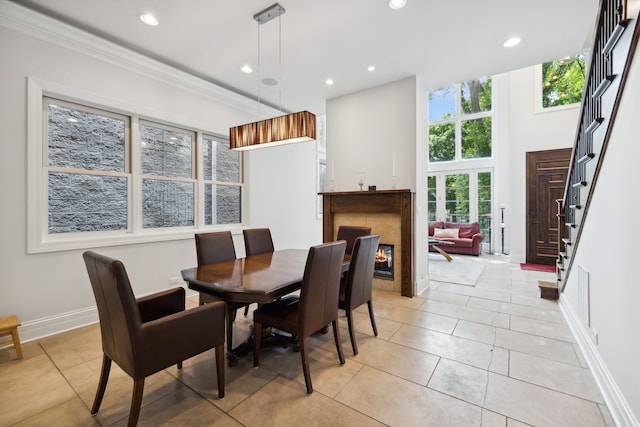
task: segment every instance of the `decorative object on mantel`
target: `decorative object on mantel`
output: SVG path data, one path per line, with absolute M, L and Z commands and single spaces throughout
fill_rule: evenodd
M 299 112 L 246 124 L 230 128 L 229 134 L 230 140 L 230 148 L 239 151 L 298 142 L 316 140 L 316 116 L 307 110 Z M 275 18 L 279 18 L 287 11 L 280 5 L 276 3 L 252 17 L 258 22 L 258 63 L 260 63 L 260 25 L 270 21 Z M 281 23 L 278 36 L 279 63 L 281 66 L 281 45 Z M 282 84 L 279 82 L 281 92 Z

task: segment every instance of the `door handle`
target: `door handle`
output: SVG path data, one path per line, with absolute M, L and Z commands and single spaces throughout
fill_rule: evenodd
M 537 213 L 536 208 L 531 208 L 529 211 L 529 215 L 531 219 L 537 218 L 536 217 Z

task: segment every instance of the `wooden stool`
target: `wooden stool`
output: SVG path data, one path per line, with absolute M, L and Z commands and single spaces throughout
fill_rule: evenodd
M 12 340 L 10 341 L 0 342 L 0 347 L 8 346 L 13 344 L 14 346 L 19 360 L 23 358 L 21 346 L 17 328 L 22 325 L 21 324 L 17 316 L 13 315 L 4 318 L 0 318 L 0 337 L 5 336 L 12 335 Z

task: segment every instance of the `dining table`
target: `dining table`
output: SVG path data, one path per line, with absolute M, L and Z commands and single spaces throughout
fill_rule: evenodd
M 301 287 L 309 249 L 285 249 L 261 254 L 244 257 L 212 264 L 207 264 L 181 270 L 182 277 L 188 284 L 190 289 L 211 295 L 220 300 L 228 302 L 267 304 L 285 295 L 298 291 Z M 272 333 L 261 338 L 263 348 L 274 347 L 297 346 L 297 338 Z M 249 353 L 253 350 L 253 333 L 251 333 L 248 340 L 233 349 L 227 349 L 227 358 L 230 366 L 237 365 L 239 357 Z M 350 255 L 345 255 L 342 271 L 348 271 Z

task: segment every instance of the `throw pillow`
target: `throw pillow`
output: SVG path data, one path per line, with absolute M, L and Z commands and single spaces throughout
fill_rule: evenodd
M 456 228 L 451 228 L 445 229 L 435 228 L 434 231 L 434 237 L 437 238 L 458 238 L 459 236 L 459 230 Z

